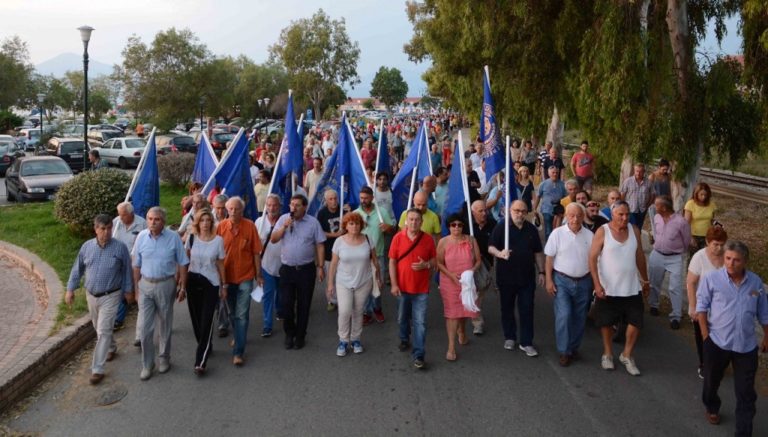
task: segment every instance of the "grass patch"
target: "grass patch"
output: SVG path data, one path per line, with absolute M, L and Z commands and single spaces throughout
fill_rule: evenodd
M 43 202 L 12 205 L 0 208 L 0 235 L 3 240 L 26 249 L 40 257 L 54 269 L 65 287 L 72 267 L 80 247 L 86 239 L 69 231 L 67 227 L 55 218 L 53 202 Z M 58 309 L 52 334 L 87 313 L 87 303 L 83 292 L 76 292 L 75 303 L 71 309 L 62 301 L 58 303 Z M 168 210 L 168 224 L 179 223 L 181 213 L 180 200 L 186 193 L 186 189 L 173 187 L 161 184 L 160 195 L 161 205 Z

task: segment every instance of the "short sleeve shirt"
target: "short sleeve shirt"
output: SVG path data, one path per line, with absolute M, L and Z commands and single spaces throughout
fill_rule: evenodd
M 706 253 L 707 248 L 703 248 L 696 252 L 691 258 L 688 268 L 689 272 L 696 275 L 700 277 L 709 272 L 714 271 L 718 268 L 711 263 Z
M 421 231 L 429 234 L 436 235 L 441 233 L 441 226 L 439 217 L 435 213 L 428 209 L 422 216 L 422 221 Z M 398 224 L 401 229 L 405 228 L 406 221 L 407 211 L 403 211 Z
M 575 171 L 575 175 L 582 178 L 588 178 L 593 177 L 593 168 L 594 158 L 592 154 L 585 152 L 578 152 L 573 155 L 571 162 Z
M 412 263 L 419 262 L 419 258 L 424 261 L 428 261 L 436 257 L 436 252 L 434 241 L 430 235 L 422 232 L 420 239 L 416 247 L 407 254 L 402 260 L 397 261 L 414 244 L 416 240 L 411 240 L 407 234 L 407 230 L 404 229 L 395 235 L 391 244 L 389 252 L 389 258 L 396 261 L 397 266 L 396 271 L 399 288 L 404 292 L 411 294 L 421 294 L 428 293 L 431 274 L 431 270 L 427 269 L 416 271 L 412 269 Z
M 511 222 L 509 228 L 509 244 L 510 256 L 507 260 L 496 258 L 496 275 L 497 283 L 501 285 L 524 286 L 535 284 L 536 278 L 535 254 L 542 252 L 542 247 L 538 232 L 535 226 L 526 220 L 520 229 Z M 502 220 L 494 229 L 488 244 L 502 251 L 505 247 L 504 240 L 504 228 L 505 224 Z
M 226 279 L 227 283 L 238 284 L 255 278 L 256 274 L 254 263 L 254 257 L 260 254 L 262 249 L 262 245 L 257 233 L 254 223 L 250 220 L 243 218 L 237 226 L 230 219 L 226 219 L 219 223 L 217 227 L 217 234 L 223 238 L 223 243 L 226 255 L 224 262 Z
M 339 258 L 336 274 L 336 283 L 348 288 L 357 288 L 362 286 L 372 279 L 371 258 L 371 247 L 368 241 L 363 240 L 361 244 L 355 245 L 351 245 L 345 242 L 343 237 L 337 238 L 331 252 L 337 255 Z
M 317 218 L 323 231 L 327 233 L 334 233 L 340 231 L 341 221 L 340 211 L 332 212 L 325 206 L 318 211 Z M 325 237 L 327 238 L 324 243 L 325 247 L 325 261 L 330 261 L 332 255 L 331 251 L 337 237 Z
M 713 219 L 716 206 L 714 202 L 710 200 L 709 205 L 705 206 L 699 206 L 692 198 L 685 203 L 684 210 L 691 212 L 692 217 L 691 226 L 691 231 L 692 235 L 701 237 L 705 236 L 711 224 L 712 219 Z
M 210 241 L 204 241 L 195 235 L 190 235 L 186 242 L 185 246 L 190 252 L 190 257 L 189 272 L 199 274 L 205 277 L 213 286 L 217 286 L 221 285 L 217 265 L 217 261 L 225 259 L 225 252 L 222 238 L 217 235 Z
M 294 266 L 306 265 L 315 261 L 315 255 L 316 245 L 326 241 L 326 236 L 317 219 L 307 214 L 306 214 L 299 220 L 295 220 L 292 229 L 289 229 L 284 232 L 281 241 L 281 252 L 280 257 L 283 265 Z M 281 229 L 284 225 L 285 221 L 290 218 L 290 214 L 283 214 L 276 224 L 275 229 Z

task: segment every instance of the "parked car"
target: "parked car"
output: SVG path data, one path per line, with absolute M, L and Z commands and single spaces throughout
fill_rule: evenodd
M 285 125 L 283 120 L 279 120 L 269 125 L 265 128 L 266 132 L 268 135 L 272 135 L 274 133 L 281 131 L 285 129 Z
M 140 160 L 146 144 L 146 140 L 138 137 L 121 137 L 108 140 L 98 149 L 101 159 L 103 159 L 109 164 L 118 165 L 124 169 L 137 166 Z
M 216 155 L 220 157 L 223 151 L 225 151 L 229 144 L 234 138 L 235 134 L 230 133 L 226 132 L 215 132 L 210 136 L 211 145 Z
M 63 159 L 53 156 L 26 156 L 16 159 L 6 173 L 5 184 L 8 201 L 17 200 L 21 202 L 33 200 L 52 200 L 61 186 L 73 177 L 73 172 Z
M 86 147 L 82 139 L 74 138 L 64 138 L 54 137 L 49 140 L 45 148 L 38 151 L 38 155 L 44 155 L 57 156 L 66 162 L 74 173 L 82 172 L 85 167 L 86 153 L 91 149 Z
M 156 141 L 158 148 L 163 147 L 170 147 L 171 151 L 176 152 L 183 152 L 196 153 L 198 147 L 194 137 L 187 135 L 165 135 L 157 137 Z
M 34 152 L 37 145 L 40 139 L 41 134 L 41 130 L 38 128 L 32 128 L 30 129 L 21 129 L 19 132 L 19 137 L 17 137 L 17 141 L 23 141 L 24 147 L 26 151 Z
M 108 140 L 113 138 L 120 137 L 124 135 L 122 131 L 116 130 L 89 130 L 88 135 L 88 142 L 90 147 L 100 147 Z
M 18 157 L 25 156 L 23 149 L 15 143 L 15 141 L 0 138 L 0 177 L 4 177 L 7 170 Z
M 124 130 L 129 126 L 130 122 L 131 121 L 126 118 L 118 118 L 114 123 L 114 125 L 118 127 L 123 130 Z
M 117 126 L 111 124 L 105 123 L 99 123 L 97 124 L 92 124 L 94 125 L 89 124 L 88 128 L 90 133 L 90 131 L 92 131 L 96 130 L 101 131 L 113 131 L 122 133 L 124 129 L 122 129 Z
M 230 125 L 224 124 L 215 124 L 212 129 L 215 129 L 220 130 L 224 132 L 235 134 L 239 131 L 240 127 L 235 125 L 229 124 Z

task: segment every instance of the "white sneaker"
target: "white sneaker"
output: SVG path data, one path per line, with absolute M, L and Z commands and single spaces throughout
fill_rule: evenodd
M 504 349 L 509 350 L 513 350 L 515 346 L 515 341 L 513 340 L 505 340 L 504 345 Z
M 613 356 L 611 355 L 602 355 L 601 362 L 601 368 L 604 370 L 614 370 L 614 365 Z
M 170 368 L 170 364 L 167 360 L 161 359 L 159 361 L 158 368 L 158 372 L 162 374 L 168 372 Z
M 141 371 L 140 375 L 140 379 L 143 381 L 150 379 L 152 375 L 152 371 L 153 371 L 155 366 L 154 365 L 150 368 L 143 368 Z
M 520 345 L 519 348 L 521 351 L 525 352 L 528 357 L 534 357 L 538 356 L 538 352 L 532 345 L 526 346 Z
M 358 354 L 363 353 L 364 350 L 360 341 L 352 341 L 352 343 L 353 353 Z
M 629 357 L 625 357 L 620 353 L 619 360 L 625 367 L 628 373 L 633 376 L 640 376 L 640 371 L 636 366 L 633 358 Z

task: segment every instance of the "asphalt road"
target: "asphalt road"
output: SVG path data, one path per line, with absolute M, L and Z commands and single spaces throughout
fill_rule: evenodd
M 252 305 L 245 367 L 233 368 L 225 339 L 216 338 L 207 376 L 199 378 L 192 373 L 194 344 L 186 303 L 176 304 L 171 371 L 145 382 L 139 381 L 140 361 L 138 350 L 129 344 L 133 340 L 132 326 L 118 333 L 119 355 L 115 361 L 107 364 L 107 379 L 98 387 L 88 386 L 90 352 L 83 355 L 46 382 L 45 389 L 31 400 L 26 409 L 4 420 L 9 431 L 54 436 L 87 435 L 436 435 L 630 435 L 634 436 L 685 435 L 730 435 L 734 432 L 732 381 L 728 376 L 721 389 L 723 421 L 720 426 L 707 425 L 700 398 L 701 382 L 696 375 L 696 356 L 692 341 L 680 331 L 671 332 L 665 319 L 648 317 L 637 348 L 637 363 L 643 374 L 639 378 L 630 376 L 616 360 L 617 371 L 607 372 L 600 369 L 601 348 L 597 329 L 588 327 L 581 352 L 584 359 L 567 368 L 559 367 L 554 343 L 552 301 L 542 290 L 537 290 L 535 343 L 542 355 L 530 359 L 519 351 L 504 351 L 497 294 L 486 297 L 487 333 L 458 348 L 459 361 L 445 361 L 446 336 L 439 293 L 430 294 L 427 342 L 427 371 L 413 370 L 407 353 L 399 353 L 394 298 L 385 294 L 384 308 L 387 322 L 366 327 L 363 334 L 364 354 L 336 358 L 336 313 L 326 313 L 323 294 L 315 292 L 306 347 L 302 350 L 283 350 L 281 333 L 265 340 L 257 335 L 261 330 L 260 304 Z M 760 397 L 754 435 L 768 435 L 767 400 Z M 121 401 L 106 407 L 98 405 L 100 397 L 116 390 L 128 393 Z

